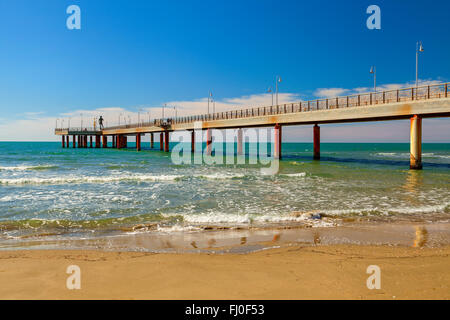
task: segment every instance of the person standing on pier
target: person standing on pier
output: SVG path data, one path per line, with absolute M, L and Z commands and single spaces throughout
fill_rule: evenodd
M 100 116 L 99 119 L 99 125 L 101 130 L 105 129 L 104 128 L 103 123 L 104 120 L 102 116 Z

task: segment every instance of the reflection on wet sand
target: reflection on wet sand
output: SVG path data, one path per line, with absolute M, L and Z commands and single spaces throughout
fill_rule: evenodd
M 416 226 L 415 229 L 416 229 L 415 234 L 415 238 L 413 243 L 413 247 L 422 247 L 427 243 L 428 239 L 428 232 L 426 228 L 422 226 Z

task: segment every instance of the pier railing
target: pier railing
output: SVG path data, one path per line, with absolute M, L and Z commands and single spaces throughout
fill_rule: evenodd
M 274 106 L 269 106 L 252 108 L 207 114 L 192 116 L 180 117 L 171 120 L 175 123 L 187 123 L 195 121 L 206 121 L 231 119 L 260 116 L 302 112 L 308 112 L 322 110 L 335 109 L 364 106 L 385 104 L 399 102 L 440 98 L 448 98 L 448 83 L 439 84 L 399 89 L 373 92 L 352 95 L 332 98 L 318 99 L 285 104 Z
M 55 128 L 55 133 L 62 132 L 67 132 L 76 134 L 79 133 L 100 134 L 103 132 L 101 131 L 99 127 L 93 128 L 95 127 L 82 127 L 84 128 L 76 127 L 72 127 L 70 128 Z
M 364 93 L 338 97 L 333 98 L 317 99 L 284 104 L 273 106 L 258 107 L 206 114 L 162 119 L 156 119 L 152 121 L 108 127 L 106 129 L 125 129 L 154 126 L 166 128 L 172 124 L 176 124 L 191 123 L 197 121 L 206 121 L 223 120 L 281 114 L 316 111 L 376 105 L 400 102 L 441 98 L 445 98 L 449 97 L 448 90 L 449 83 L 438 84 L 390 90 Z

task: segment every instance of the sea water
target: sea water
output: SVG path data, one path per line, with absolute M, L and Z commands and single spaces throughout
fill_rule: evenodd
M 450 217 L 450 144 L 423 144 L 423 171 L 409 171 L 409 144 L 357 143 L 321 143 L 321 161 L 312 160 L 312 143 L 282 143 L 283 157 L 277 175 L 261 175 L 261 164 L 208 165 L 204 164 L 174 164 L 169 153 L 159 151 L 158 142 L 152 151 L 148 142 L 142 143 L 143 151 L 137 153 L 130 142 L 127 149 L 88 149 L 61 148 L 61 143 L 49 142 L 0 142 L 0 247 L 11 241 L 27 241 L 31 238 L 55 237 L 59 239 L 74 238 L 86 239 L 108 235 L 118 235 L 137 230 L 148 232 L 179 232 L 204 229 L 208 226 L 239 227 L 302 224 L 312 227 L 329 227 L 343 225 L 347 221 L 364 220 L 372 223 L 406 221 L 448 222 Z

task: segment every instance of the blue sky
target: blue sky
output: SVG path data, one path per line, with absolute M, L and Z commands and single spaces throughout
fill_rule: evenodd
M 91 0 L 1 0 L 0 5 L 0 125 L 0 140 L 15 139 L 9 132 L 14 121 L 30 120 L 33 128 L 26 135 L 52 139 L 49 129 L 37 123 L 53 123 L 55 118 L 73 118 L 72 123 L 78 122 L 76 114 L 105 108 L 129 113 L 134 117 L 139 109 L 157 107 L 165 103 L 192 105 L 203 104 L 210 89 L 218 103 L 238 101 L 251 104 L 272 85 L 277 74 L 283 76 L 280 91 L 286 100 L 315 98 L 325 91 L 317 89 L 337 89 L 347 90 L 374 85 L 369 72 L 371 64 L 377 65 L 377 81 L 379 85 L 406 84 L 415 81 L 415 41 L 422 40 L 426 51 L 420 56 L 420 80 L 450 82 L 450 27 L 448 23 L 450 1 L 399 1 L 248 1 L 159 1 L 119 0 L 115 1 Z M 66 7 L 76 3 L 81 9 L 81 30 L 67 30 L 66 25 Z M 376 3 L 381 9 L 381 30 L 369 30 L 366 26 L 366 7 Z M 440 129 L 433 141 L 450 139 L 450 121 L 436 120 Z

